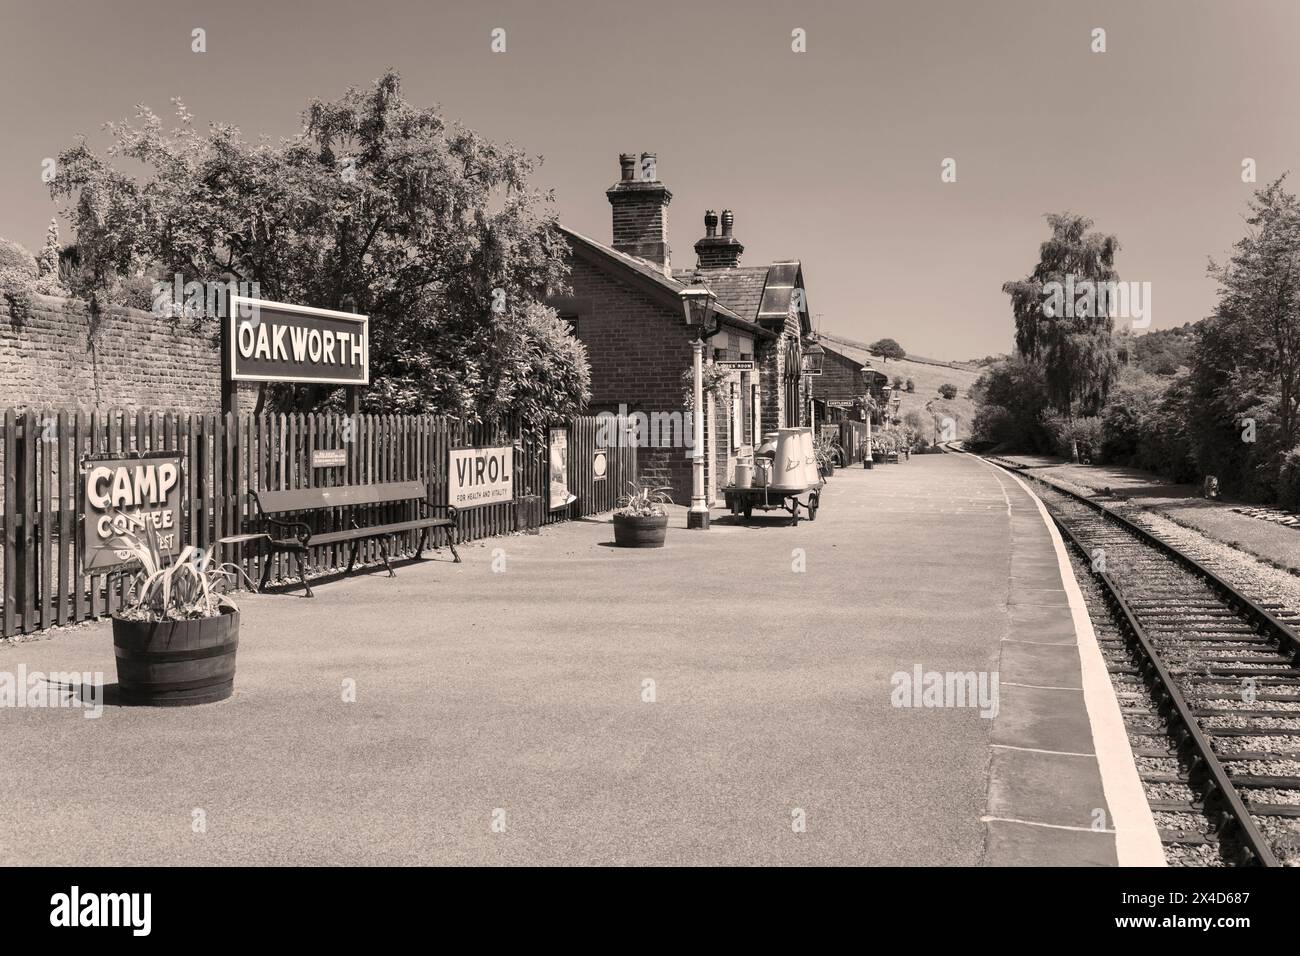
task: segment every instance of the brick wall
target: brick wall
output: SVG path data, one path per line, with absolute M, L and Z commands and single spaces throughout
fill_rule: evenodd
M 117 308 L 104 310 L 92 321 L 85 302 L 33 295 L 30 315 L 20 323 L 5 311 L 0 317 L 0 408 L 24 406 L 107 408 L 113 406 L 175 409 L 184 411 L 217 412 L 221 411 L 219 351 L 209 334 L 191 332 L 187 323 L 175 324 L 144 311 Z
M 680 374 L 692 364 L 691 333 L 684 322 L 680 308 L 671 310 L 577 257 L 571 257 L 571 287 L 573 300 L 582 302 L 582 310 L 578 315 L 576 334 L 587 348 L 591 366 L 591 412 L 616 411 L 625 403 L 629 412 L 683 412 L 683 385 Z M 638 476 L 648 482 L 670 486 L 674 503 L 690 503 L 691 467 L 685 448 L 642 448 L 638 450 Z

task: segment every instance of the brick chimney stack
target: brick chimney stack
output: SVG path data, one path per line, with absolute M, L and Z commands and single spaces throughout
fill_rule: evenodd
M 623 253 L 644 259 L 665 275 L 671 277 L 670 250 L 667 240 L 667 208 L 673 196 L 658 178 L 656 153 L 646 152 L 638 156 L 634 153 L 620 154 L 620 181 L 605 191 L 612 208 L 613 226 L 613 248 Z
M 732 211 L 723 209 L 721 218 L 722 230 L 721 235 L 717 234 L 718 217 L 713 210 L 708 210 L 705 215 L 705 236 L 696 242 L 694 247 L 698 258 L 697 269 L 710 269 L 737 268 L 745 247 L 733 236 L 734 217 Z

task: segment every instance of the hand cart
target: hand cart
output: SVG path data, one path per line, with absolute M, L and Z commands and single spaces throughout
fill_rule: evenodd
M 814 521 L 819 505 L 822 482 L 812 487 L 799 489 L 764 486 L 744 487 L 728 486 L 723 489 L 724 500 L 733 515 L 742 516 L 748 521 L 755 509 L 762 511 L 783 510 L 792 516 L 791 525 L 797 525 L 801 509 L 807 513 L 808 520 Z M 800 495 L 808 495 L 806 502 L 800 500 Z

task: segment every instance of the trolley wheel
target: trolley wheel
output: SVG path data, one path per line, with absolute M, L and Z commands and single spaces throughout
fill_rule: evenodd
M 747 522 L 751 519 L 753 507 L 752 504 L 745 504 L 743 511 L 744 518 Z
M 808 508 L 810 521 L 815 521 L 818 508 L 819 508 L 819 501 L 820 497 L 819 493 L 816 493 L 810 497 Z

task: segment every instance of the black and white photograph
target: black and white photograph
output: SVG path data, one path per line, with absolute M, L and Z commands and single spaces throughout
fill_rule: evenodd
M 242 930 L 308 900 L 430 893 L 450 869 L 739 869 L 782 901 L 789 869 L 889 868 L 870 901 L 879 918 L 945 892 L 956 923 L 994 897 L 1007 929 L 1052 910 L 1055 934 L 1197 932 L 1223 943 L 1286 924 L 1285 886 L 1264 871 L 1300 861 L 1300 0 L 18 0 L 0 0 L 0 863 L 26 895 L 9 907 L 16 929 L 96 940 L 189 937 L 204 924 Z

